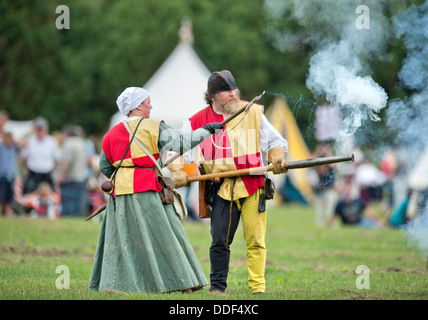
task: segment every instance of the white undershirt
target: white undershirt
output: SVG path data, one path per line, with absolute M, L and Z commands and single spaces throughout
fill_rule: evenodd
M 46 135 L 41 141 L 37 137 L 33 135 L 29 139 L 27 146 L 22 150 L 22 156 L 26 161 L 28 169 L 34 172 L 39 173 L 48 173 L 52 171 L 55 167 L 56 163 L 60 158 L 61 154 L 59 147 L 56 140 L 52 136 Z

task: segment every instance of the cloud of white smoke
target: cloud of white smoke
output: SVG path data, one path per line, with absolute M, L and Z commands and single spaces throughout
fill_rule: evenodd
M 386 107 L 388 98 L 385 90 L 372 79 L 369 63 L 372 59 L 383 59 L 386 52 L 387 45 L 392 36 L 390 28 L 390 22 L 383 14 L 384 8 L 382 2 L 376 1 L 365 1 L 369 21 L 365 21 L 370 29 L 361 29 L 357 27 L 356 22 L 360 14 L 356 12 L 359 4 L 351 0 L 334 1 L 330 0 L 310 0 L 297 1 L 265 0 L 265 8 L 267 17 L 270 22 L 266 30 L 267 37 L 282 51 L 298 50 L 302 46 L 309 46 L 313 53 L 310 60 L 310 65 L 305 85 L 311 90 L 315 97 L 324 97 L 331 103 L 341 108 L 342 117 L 341 129 L 337 140 L 344 140 L 344 136 L 352 135 L 368 120 L 376 121 L 380 120 L 378 115 L 379 111 Z
M 394 28 L 397 37 L 401 38 L 407 50 L 407 54 L 403 61 L 402 68 L 398 74 L 401 85 L 415 92 L 407 99 L 392 101 L 387 111 L 387 122 L 390 127 L 396 128 L 397 134 L 397 143 L 404 146 L 412 156 L 409 160 L 410 167 L 416 167 L 417 171 L 410 173 L 409 186 L 419 192 L 422 197 L 426 196 L 428 188 L 426 176 L 428 169 L 427 163 L 421 154 L 426 155 L 428 146 L 428 114 L 427 110 L 428 100 L 428 51 L 428 1 L 418 6 L 413 5 L 398 14 L 393 18 Z M 426 258 L 428 255 L 428 214 L 426 206 L 427 198 L 422 198 L 417 217 L 406 226 L 405 230 L 409 244 L 417 246 Z
M 400 85 L 414 91 L 410 98 L 391 101 L 387 110 L 386 115 L 388 127 L 394 128 L 397 132 L 397 144 L 404 146 L 410 150 L 416 159 L 421 152 L 427 147 L 428 137 L 428 114 L 427 110 L 428 100 L 428 58 L 428 15 L 428 0 L 424 3 L 418 6 L 412 5 L 406 10 L 402 11 L 392 18 L 395 32 L 397 37 L 402 39 L 407 51 L 406 57 L 403 59 L 402 68 L 398 74 Z

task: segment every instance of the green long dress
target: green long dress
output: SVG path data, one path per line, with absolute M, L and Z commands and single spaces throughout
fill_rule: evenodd
M 185 290 L 190 288 L 195 290 L 203 288 L 208 282 L 182 225 L 172 204 L 163 205 L 157 192 L 153 191 L 124 195 L 119 195 L 114 199 L 110 196 L 102 222 L 94 264 L 89 284 L 90 289 L 102 291 L 111 290 L 130 292 L 146 292 L 155 293 Z M 197 135 L 198 139 L 194 139 L 190 136 L 181 136 L 174 129 L 171 140 L 159 141 L 159 150 L 167 144 L 182 147 L 187 144 L 192 148 L 199 143 L 209 135 L 208 130 L 198 129 L 203 131 L 193 131 L 193 138 Z M 115 169 L 102 151 L 100 162 L 100 171 L 108 177 Z M 164 129 L 173 130 L 165 124 L 161 123 L 159 137 Z

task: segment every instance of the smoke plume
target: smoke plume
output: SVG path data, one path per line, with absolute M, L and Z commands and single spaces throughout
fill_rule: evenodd
M 375 121 L 381 120 L 377 114 L 380 110 L 386 106 L 387 100 L 387 96 L 383 88 L 378 85 L 369 75 L 363 75 L 361 61 L 355 53 L 355 49 L 350 42 L 346 40 L 342 40 L 341 42 L 332 44 L 323 49 L 314 55 L 310 61 L 310 67 L 306 85 L 313 92 L 315 96 L 325 96 L 328 101 L 342 108 L 343 120 L 341 126 L 341 135 L 350 135 L 355 133 L 363 124 L 368 119 Z
M 414 4 L 408 5 L 409 1 L 392 0 L 387 2 L 374 0 L 364 1 L 364 8 L 369 9 L 369 15 L 364 17 L 365 26 L 361 29 L 357 22 L 361 15 L 358 8 L 361 3 L 351 0 L 302 0 L 298 1 L 266 0 L 264 4 L 267 19 L 266 36 L 283 52 L 300 50 L 309 48 L 310 56 L 306 85 L 316 97 L 324 97 L 331 103 L 339 107 L 342 115 L 341 127 L 337 142 L 348 141 L 347 137 L 357 134 L 367 121 L 380 121 L 379 113 L 385 108 L 385 123 L 394 139 L 394 145 L 407 151 L 406 164 L 410 170 L 419 160 L 420 155 L 428 146 L 428 12 L 428 0 L 419 5 Z M 402 41 L 406 50 L 406 55 L 402 62 L 402 67 L 398 74 L 399 82 L 397 86 L 407 89 L 410 94 L 405 99 L 394 99 L 389 102 L 385 90 L 373 80 L 371 67 L 386 58 L 388 45 L 399 40 Z M 418 246 L 428 256 L 428 214 L 425 209 L 405 229 L 409 242 Z M 337 147 L 344 153 L 353 146 L 335 143 Z M 391 11 L 395 14 L 392 18 L 387 18 Z M 428 182 L 422 187 L 428 190 Z M 423 172 L 428 172 L 428 167 Z
M 407 224 L 404 230 L 406 231 L 409 246 L 415 246 L 421 251 L 423 258 L 428 258 L 428 214 L 421 214 L 413 220 Z
M 341 129 L 337 140 L 345 140 L 346 136 L 353 135 L 368 120 L 376 121 L 381 120 L 377 113 L 386 107 L 388 98 L 385 90 L 372 79 L 370 65 L 372 61 L 384 59 L 388 42 L 392 37 L 390 22 L 383 14 L 384 8 L 382 2 L 376 1 L 365 1 L 369 20 L 365 21 L 367 29 L 359 28 L 356 23 L 359 17 L 357 2 L 350 0 L 337 1 L 327 0 L 295 1 L 265 0 L 265 7 L 269 23 L 266 32 L 267 37 L 283 52 L 297 50 L 303 46 L 309 47 L 312 53 L 306 81 L 306 85 L 316 97 L 324 97 L 331 103 L 340 107 L 342 116 Z
M 428 167 L 420 169 L 422 164 L 428 165 L 426 161 L 419 163 L 422 152 L 426 155 L 428 144 L 428 114 L 427 110 L 428 100 L 428 63 L 427 59 L 428 53 L 428 0 L 424 3 L 418 6 L 414 5 L 396 15 L 393 19 L 394 29 L 397 37 L 401 38 L 407 50 L 407 54 L 403 61 L 401 70 L 398 75 L 401 85 L 414 92 L 409 98 L 405 99 L 392 101 L 387 111 L 387 122 L 389 126 L 396 128 L 397 134 L 397 144 L 404 146 L 412 157 L 410 157 L 410 169 L 415 165 L 422 174 L 410 173 L 409 186 L 417 192 L 427 192 L 428 188 L 426 176 Z M 422 252 L 424 256 L 428 257 L 428 213 L 425 206 L 428 199 L 423 199 L 421 207 L 418 211 L 415 219 L 406 225 L 405 230 L 409 244 L 417 246 Z
M 427 145 L 428 137 L 428 113 L 427 111 L 428 99 L 428 55 L 428 1 L 418 6 L 412 5 L 407 9 L 398 13 L 392 20 L 396 37 L 401 38 L 405 46 L 407 53 L 402 63 L 402 68 L 399 72 L 398 76 L 401 86 L 413 91 L 409 98 L 391 101 L 387 110 L 386 115 L 388 127 L 394 128 L 397 133 L 396 143 L 405 147 L 414 155 L 413 159 L 417 159 L 419 154 L 424 150 Z

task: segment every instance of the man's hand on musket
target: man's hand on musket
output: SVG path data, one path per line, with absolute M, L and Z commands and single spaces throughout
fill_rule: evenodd
M 285 152 L 284 148 L 272 148 L 268 150 L 268 162 L 273 164 L 273 168 L 272 173 L 277 174 L 286 173 L 288 171 L 287 164 L 285 160 Z

